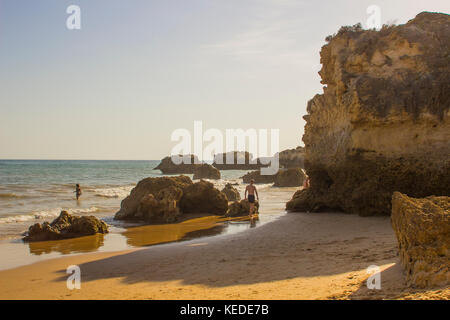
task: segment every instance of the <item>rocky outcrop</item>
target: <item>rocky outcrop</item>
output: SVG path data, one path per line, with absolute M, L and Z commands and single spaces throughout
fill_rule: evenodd
M 181 188 L 174 186 L 170 186 L 160 190 L 156 196 L 150 193 L 141 198 L 139 206 L 137 210 L 137 215 L 145 221 L 151 223 L 169 223 L 177 221 L 181 213 L 178 206 L 178 203 L 182 196 L 183 192 Z
M 274 186 L 277 187 L 293 187 L 302 186 L 304 181 L 305 178 L 306 180 L 306 176 L 302 169 L 298 168 L 291 168 L 289 169 L 283 169 L 279 170 L 277 174 L 275 175 Z
M 259 169 L 258 171 L 253 171 L 249 172 L 243 176 L 242 175 L 243 182 L 248 184 L 253 179 L 256 184 L 265 184 L 274 183 L 275 179 L 275 175 L 262 175 Z
M 209 164 L 200 164 L 195 167 L 193 171 L 193 179 L 212 179 L 217 180 L 221 178 L 220 172 L 218 169 Z
M 119 220 L 139 220 L 151 223 L 169 223 L 177 221 L 183 213 L 198 213 L 222 215 L 226 213 L 228 206 L 228 202 L 225 195 L 214 187 L 212 183 L 202 180 L 194 184 L 188 176 L 175 176 L 173 177 L 164 177 L 148 178 L 141 180 L 131 192 L 129 196 L 122 201 L 120 210 L 116 214 L 114 219 Z
M 231 204 L 230 205 L 226 214 L 227 217 L 237 217 L 242 216 L 249 215 L 250 211 L 250 205 L 247 199 L 245 199 L 240 201 L 236 201 Z M 258 213 L 259 207 L 259 202 L 255 200 L 255 208 L 254 213 Z
M 426 287 L 446 285 L 450 284 L 450 197 L 438 197 L 432 196 L 420 199 L 411 198 L 398 192 L 394 192 L 392 199 L 392 213 L 391 217 L 392 225 L 397 237 L 399 246 L 399 253 L 402 264 L 406 272 L 406 279 L 408 284 L 418 287 Z
M 299 146 L 298 148 L 281 151 L 279 154 L 279 163 L 280 167 L 285 168 L 304 168 L 304 162 L 305 150 L 303 147 Z
M 202 180 L 198 182 L 190 185 L 183 190 L 183 195 L 180 201 L 180 208 L 183 213 L 207 213 L 220 215 L 224 215 L 228 208 L 228 200 L 224 194 L 214 187 L 212 183 Z
M 253 160 L 253 156 L 249 152 L 245 151 L 235 151 L 233 152 L 225 153 L 221 153 L 214 156 L 214 161 L 212 165 L 220 170 L 254 170 L 263 167 L 267 166 L 260 163 L 259 159 L 256 159 L 255 163 L 251 163 Z M 227 156 L 232 160 L 227 160 Z
M 164 177 L 148 178 L 141 180 L 126 198 L 122 200 L 120 209 L 116 214 L 114 219 L 119 220 L 131 220 L 135 219 L 140 220 L 152 220 L 151 217 L 158 216 L 162 214 L 151 213 L 149 208 L 157 205 L 155 203 L 151 205 L 150 203 L 154 202 L 149 195 L 152 195 L 155 201 L 159 201 L 162 197 L 163 192 L 169 193 L 175 188 L 183 190 L 188 186 L 193 184 L 190 178 L 186 176 L 176 176 L 174 177 Z M 160 209 L 164 204 L 159 204 Z M 166 191 L 162 190 L 169 189 Z
M 191 160 L 186 163 L 175 164 L 172 160 L 171 156 L 166 157 L 161 160 L 160 164 L 153 169 L 160 170 L 164 174 L 193 174 L 195 169 L 200 163 L 199 159 L 194 155 L 187 155 L 186 158 Z
M 229 183 L 227 183 L 223 189 L 222 188 L 221 192 L 224 193 L 227 198 L 228 201 L 236 201 L 241 199 L 239 191 L 235 188 Z
M 244 183 L 250 183 L 252 178 L 256 184 L 267 184 L 274 183 L 274 187 L 291 187 L 302 186 L 304 180 L 306 176 L 303 170 L 299 168 L 290 168 L 288 169 L 281 169 L 274 175 L 262 175 L 260 171 L 252 171 L 241 177 Z
M 141 220 L 150 223 L 169 223 L 177 221 L 183 213 L 195 213 L 216 214 L 221 215 L 225 214 L 228 208 L 228 202 L 225 194 L 216 189 L 212 183 L 202 180 L 193 184 L 189 177 L 183 176 L 176 176 L 174 177 L 166 177 L 148 178 L 141 180 L 131 192 L 129 196 L 122 200 L 119 211 L 115 215 L 114 219 L 119 220 Z
M 108 233 L 108 228 L 105 223 L 94 216 L 72 216 L 66 211 L 61 211 L 60 215 L 52 222 L 36 223 L 30 227 L 27 234 L 23 239 L 25 241 L 39 241 L 56 240 L 72 238 L 97 234 L 98 233 Z
M 320 73 L 325 93 L 316 96 L 308 102 L 304 137 L 305 149 L 305 168 L 310 178 L 310 188 L 297 193 L 286 207 L 291 211 L 304 210 L 338 209 L 363 215 L 391 214 L 391 198 L 394 190 L 416 197 L 423 197 L 431 195 L 448 195 L 450 188 L 450 121 L 449 116 L 450 98 L 449 65 L 450 43 L 450 15 L 424 12 L 404 25 L 383 27 L 380 31 L 362 30 L 360 26 L 344 27 L 335 35 L 327 38 L 328 44 L 322 47 L 321 56 L 322 69 Z

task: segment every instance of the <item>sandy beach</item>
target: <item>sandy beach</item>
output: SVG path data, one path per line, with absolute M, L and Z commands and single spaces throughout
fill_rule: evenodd
M 397 256 L 397 243 L 388 217 L 361 217 L 340 213 L 290 213 L 262 226 L 235 234 L 201 238 L 189 241 L 159 245 L 146 248 L 115 252 L 92 253 L 54 259 L 0 272 L 0 299 L 446 299 L 450 298 L 450 288 L 436 288 L 432 290 L 423 290 L 406 287 L 403 272 Z M 68 290 L 66 286 L 66 268 L 70 265 L 78 265 L 81 269 L 81 290 Z M 381 268 L 381 290 L 367 290 L 366 281 L 369 275 L 365 271 L 372 264 Z

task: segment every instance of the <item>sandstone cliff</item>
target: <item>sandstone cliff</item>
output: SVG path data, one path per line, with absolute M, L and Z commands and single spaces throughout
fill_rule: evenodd
M 448 78 L 450 71 L 450 15 L 424 12 L 404 25 L 383 27 L 380 31 L 362 29 L 358 26 L 341 28 L 337 34 L 327 38 L 328 43 L 322 47 L 321 54 L 322 69 L 320 73 L 325 93 L 316 96 L 308 102 L 305 131 L 303 138 L 306 147 L 305 168 L 310 177 L 311 187 L 307 190 L 297 192 L 287 206 L 288 211 L 305 210 L 338 209 L 363 215 L 390 214 L 392 192 L 399 191 L 414 197 L 422 197 L 430 195 L 448 195 L 450 191 L 450 85 Z
M 392 216 L 391 214 L 392 225 L 398 239 L 400 258 L 406 272 L 406 279 L 408 284 L 419 287 L 425 287 L 445 285 L 450 284 L 450 197 L 436 197 L 432 196 L 421 199 L 416 199 L 408 197 L 398 192 L 394 192 L 392 200 Z

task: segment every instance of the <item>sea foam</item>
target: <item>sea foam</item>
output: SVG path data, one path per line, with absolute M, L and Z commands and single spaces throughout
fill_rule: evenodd
M 99 211 L 100 209 L 94 206 L 89 208 L 70 208 L 66 209 L 60 208 L 55 208 L 47 210 L 36 211 L 29 214 L 0 217 L 0 224 L 13 223 L 19 223 L 36 220 L 42 220 L 50 218 L 54 218 L 58 216 L 62 210 L 65 210 L 72 214 L 76 214 L 91 213 Z

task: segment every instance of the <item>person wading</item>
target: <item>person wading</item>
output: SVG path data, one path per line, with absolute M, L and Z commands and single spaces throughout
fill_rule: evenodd
M 256 194 L 256 198 L 259 202 L 259 196 L 256 188 L 254 185 L 254 181 L 255 180 L 251 179 L 250 184 L 246 187 L 245 192 L 245 199 L 247 199 L 249 203 L 250 207 L 249 214 L 250 218 L 251 218 L 254 211 L 255 201 L 255 196 Z M 247 195 L 248 193 L 248 197 Z
M 76 194 L 76 199 L 79 200 L 80 195 L 81 197 L 82 192 L 79 184 L 76 184 L 76 190 L 74 191 Z

